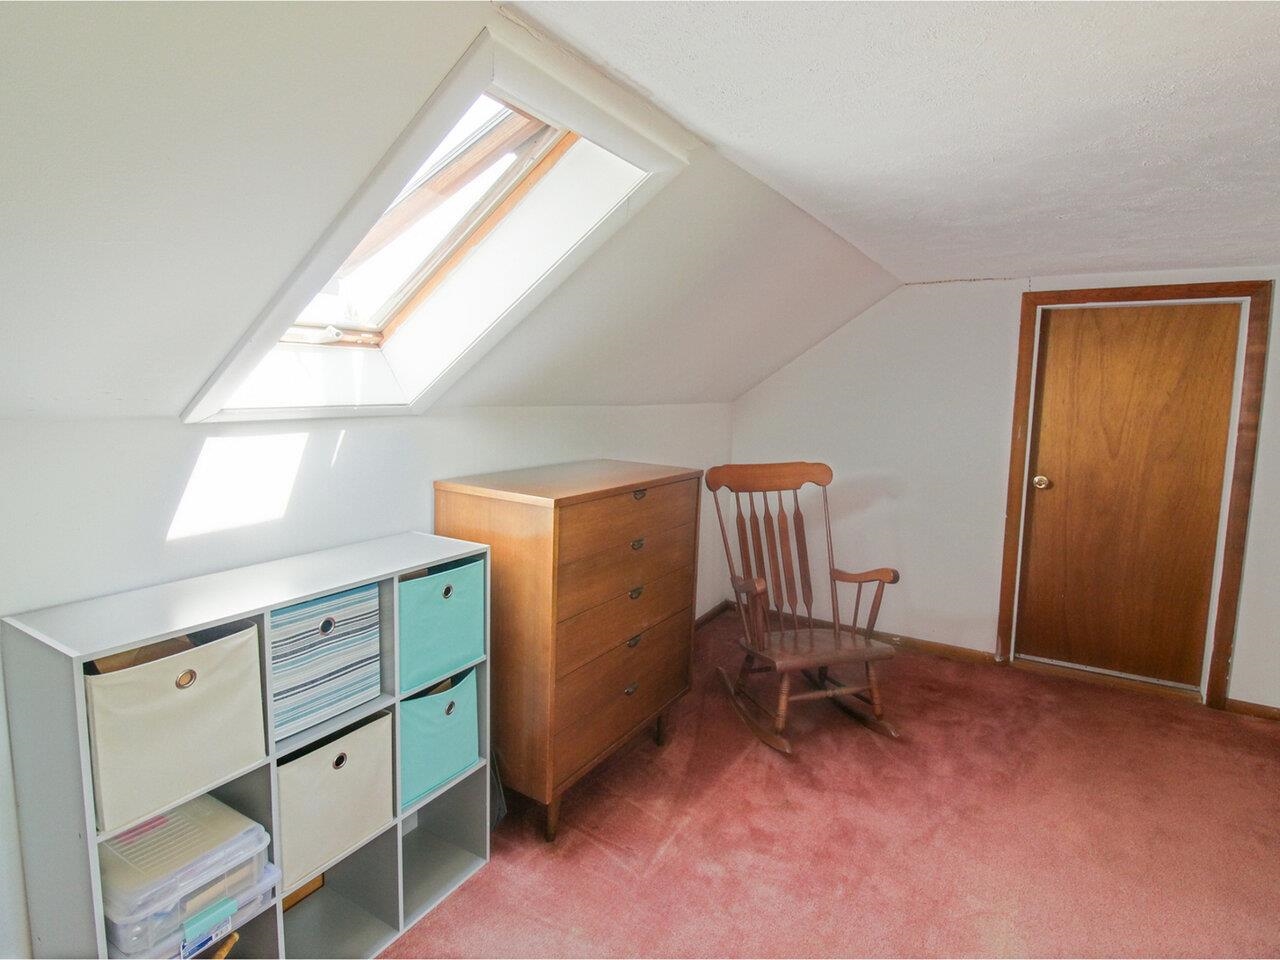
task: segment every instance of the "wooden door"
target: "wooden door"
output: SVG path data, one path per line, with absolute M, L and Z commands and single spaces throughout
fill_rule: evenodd
M 1189 686 L 1200 685 L 1219 522 L 1240 315 L 1239 303 L 1186 304 L 1048 309 L 1042 311 L 1030 452 L 1015 653 Z

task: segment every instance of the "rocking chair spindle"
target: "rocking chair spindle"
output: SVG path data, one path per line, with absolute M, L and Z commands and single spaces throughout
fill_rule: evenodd
M 734 681 L 723 669 L 719 671 L 740 716 L 764 743 L 786 754 L 793 752 L 785 735 L 790 702 L 827 698 L 846 713 L 880 733 L 897 738 L 897 731 L 884 718 L 875 664 L 894 655 L 894 648 L 873 638 L 885 586 L 899 581 L 898 571 L 885 567 L 854 574 L 835 567 L 827 489 L 833 478 L 830 466 L 818 463 L 725 464 L 706 471 L 706 483 L 716 507 L 736 605 L 742 620 L 744 658 Z M 805 523 L 798 492 L 810 482 L 821 489 L 831 595 L 832 623 L 815 622 L 813 615 L 814 596 Z M 747 679 L 756 674 L 777 674 L 780 679 L 775 710 L 747 690 Z M 854 586 L 853 616 L 847 625 L 841 620 L 838 588 L 841 583 Z M 738 549 L 735 556 L 721 495 L 726 490 Z M 832 668 L 853 669 L 862 675 L 850 683 L 835 677 Z M 813 689 L 792 694 L 793 675 L 803 677 Z M 766 725 L 753 710 L 772 721 Z M 864 611 L 864 588 L 870 597 Z

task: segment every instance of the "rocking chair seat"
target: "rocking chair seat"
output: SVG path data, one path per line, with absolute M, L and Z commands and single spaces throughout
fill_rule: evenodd
M 870 639 L 842 626 L 838 633 L 832 626 L 819 626 L 769 631 L 756 648 L 742 641 L 742 646 L 751 654 L 771 665 L 777 671 L 802 670 L 853 663 L 864 663 L 894 657 L 895 649 L 886 643 Z

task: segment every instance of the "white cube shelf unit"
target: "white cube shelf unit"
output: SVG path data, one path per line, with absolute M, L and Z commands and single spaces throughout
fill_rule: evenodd
M 391 796 L 384 822 L 323 861 L 293 872 L 258 914 L 241 926 L 237 957 L 362 957 L 375 955 L 485 864 L 489 856 L 489 651 L 488 548 L 479 544 L 413 532 L 7 617 L 0 627 L 20 833 L 34 956 L 107 957 L 98 845 L 197 795 L 210 793 L 269 830 L 271 861 L 282 863 L 282 836 L 296 837 L 299 823 L 316 819 L 313 810 L 294 820 L 292 834 L 282 825 L 281 765 L 390 717 L 392 752 Z M 262 755 L 141 816 L 100 829 L 104 814 L 95 802 L 86 663 L 177 637 L 222 627 L 242 633 L 250 623 L 257 626 L 263 740 Z M 273 712 L 270 619 L 273 611 L 368 585 L 376 585 L 380 686 L 375 696 L 277 741 Z M 401 702 L 412 701 L 418 721 L 424 692 L 450 676 L 459 677 L 458 698 L 475 702 L 478 748 L 474 761 L 412 797 L 401 797 L 402 758 L 419 756 L 416 744 L 401 744 Z M 459 643 L 456 657 L 438 657 L 443 676 L 401 678 L 400 584 L 411 583 L 419 607 L 424 580 L 463 567 L 458 589 L 446 583 L 443 597 L 462 597 L 484 620 Z M 283 897 L 322 873 L 324 884 L 285 912 Z M 441 632 L 457 627 L 457 601 L 434 624 Z M 445 760 L 459 762 L 456 749 Z

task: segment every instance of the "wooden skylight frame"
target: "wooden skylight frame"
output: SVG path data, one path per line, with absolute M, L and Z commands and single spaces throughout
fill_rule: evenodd
M 379 349 L 465 258 L 502 221 L 580 138 L 575 132 L 560 129 L 489 94 L 485 94 L 510 111 L 446 157 L 432 174 L 406 187 L 402 197 L 388 209 L 337 270 L 335 278 L 351 272 L 396 238 L 398 230 L 417 221 L 472 181 L 504 153 L 515 152 L 518 159 L 479 200 L 473 209 L 439 242 L 413 274 L 380 310 L 374 328 L 294 323 L 281 338 L 281 342 L 313 345 Z M 337 329 L 338 337 L 318 340 L 304 335 L 309 330 Z
M 397 308 L 381 331 L 379 346 L 395 332 L 421 303 L 425 301 L 430 295 L 465 258 L 519 203 L 525 196 L 563 157 L 579 138 L 575 132 L 560 132 L 551 147 L 540 158 L 480 221 L 457 242 L 443 248 L 447 253 L 414 290 Z

